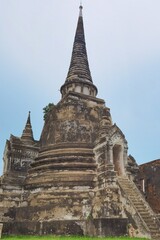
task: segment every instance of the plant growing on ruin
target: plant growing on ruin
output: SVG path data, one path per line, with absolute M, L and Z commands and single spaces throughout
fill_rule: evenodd
M 48 113 L 52 110 L 55 105 L 53 103 L 49 103 L 46 107 L 43 108 L 43 112 L 44 114 L 43 119 L 46 120 Z

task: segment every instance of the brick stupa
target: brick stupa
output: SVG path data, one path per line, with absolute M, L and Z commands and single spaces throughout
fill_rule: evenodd
M 139 236 L 153 237 L 158 239 L 159 234 L 158 225 L 158 220 L 155 221 L 154 214 L 152 210 L 141 193 L 136 186 L 134 177 L 138 167 L 136 163 L 128 156 L 128 149 L 127 142 L 124 135 L 117 125 L 112 123 L 110 110 L 105 104 L 104 100 L 97 98 L 97 87 L 93 84 L 88 61 L 85 40 L 82 11 L 82 5 L 80 9 L 70 65 L 66 80 L 61 88 L 62 99 L 56 105 L 50 104 L 46 108 L 44 125 L 39 142 L 35 141 L 33 137 L 31 122 L 29 114 L 25 128 L 21 137 L 16 137 L 11 134 L 10 140 L 7 140 L 4 155 L 4 170 L 1 180 L 1 221 L 3 224 L 3 232 L 6 234 L 30 234 L 79 235 L 102 236 L 118 236 L 127 234 L 127 225 L 130 223 L 139 230 Z

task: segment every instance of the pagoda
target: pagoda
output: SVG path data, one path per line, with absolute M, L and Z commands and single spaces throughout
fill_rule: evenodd
M 16 137 L 11 134 L 10 140 L 7 140 L 4 155 L 4 170 L 1 180 L 0 192 L 1 196 L 1 212 L 0 217 L 3 224 L 3 230 L 4 234 L 31 234 L 78 235 L 101 236 L 121 236 L 127 234 L 127 227 L 131 223 L 138 232 L 138 236 L 153 237 L 158 239 L 159 235 L 158 220 L 155 218 L 154 213 L 137 187 L 135 177 L 138 170 L 138 166 L 133 158 L 128 155 L 128 147 L 127 142 L 123 133 L 117 125 L 113 124 L 109 108 L 105 105 L 105 101 L 97 97 L 98 91 L 92 80 L 87 54 L 83 22 L 82 5 L 80 9 L 69 70 L 65 81 L 61 88 L 61 100 L 56 104 L 50 104 L 45 108 L 44 125 L 39 142 L 34 140 L 31 123 L 30 112 L 25 127 L 21 137 Z

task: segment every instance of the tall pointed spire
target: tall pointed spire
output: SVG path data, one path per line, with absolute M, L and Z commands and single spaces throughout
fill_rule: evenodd
M 91 74 L 90 72 L 88 60 L 86 47 L 84 30 L 82 9 L 83 9 L 82 5 L 81 4 L 79 8 L 80 8 L 78 22 L 74 41 L 72 54 L 71 61 L 67 77 L 65 83 L 61 88 L 62 97 L 67 93 L 70 91 L 78 92 L 89 95 L 94 96 L 96 96 L 97 92 L 97 88 L 93 85 L 92 80 Z
M 29 112 L 26 124 L 21 137 L 22 141 L 23 141 L 29 144 L 32 143 L 33 143 L 34 140 L 33 135 L 31 123 L 30 116 L 30 110 Z

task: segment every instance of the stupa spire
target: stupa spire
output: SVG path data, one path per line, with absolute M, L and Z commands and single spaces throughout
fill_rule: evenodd
M 83 17 L 82 14 L 82 8 L 83 10 L 82 2 L 80 2 L 80 8 L 79 6 L 80 12 L 79 13 L 79 17 Z
M 31 122 L 30 117 L 30 112 L 29 110 L 27 121 L 21 137 L 22 141 L 29 143 L 32 143 L 34 140 L 33 135 Z
M 70 65 L 67 77 L 65 83 L 61 88 L 62 97 L 67 93 L 70 91 L 83 93 L 89 95 L 96 96 L 97 92 L 97 88 L 93 85 L 88 60 L 86 46 L 84 30 L 83 17 L 82 9 L 83 9 L 82 5 L 80 5 L 79 10 L 79 14 L 76 32 L 73 45 L 73 49 L 71 59 Z

